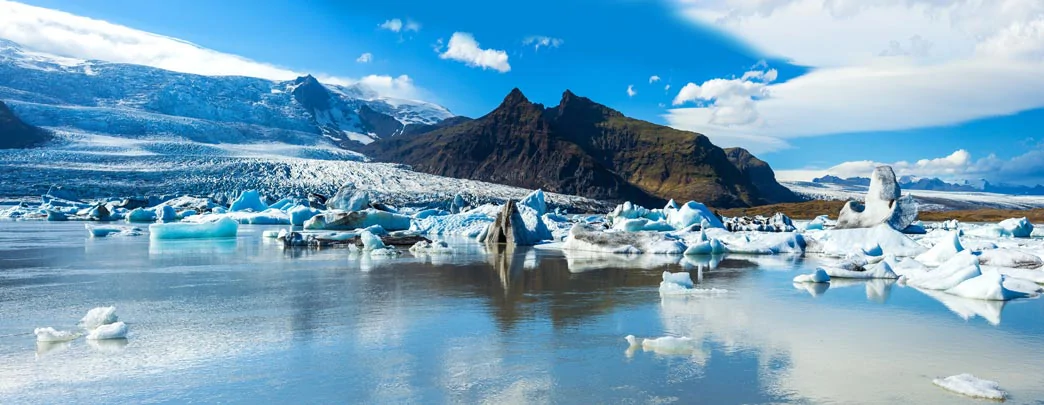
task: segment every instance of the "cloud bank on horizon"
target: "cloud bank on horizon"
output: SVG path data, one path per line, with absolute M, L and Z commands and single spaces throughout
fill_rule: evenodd
M 4 0 L 0 0 L 0 38 L 8 39 L 35 50 L 74 58 L 100 60 L 111 62 L 137 64 L 186 73 L 217 76 L 248 76 L 274 80 L 291 80 L 306 73 L 205 48 L 185 41 L 99 20 L 54 10 Z M 418 97 L 421 93 L 408 75 L 370 75 L 354 78 L 315 74 L 320 81 L 337 85 L 363 84 L 383 96 L 409 99 Z M 399 30 L 418 30 L 420 25 L 412 21 L 403 26 L 400 20 Z M 358 62 L 370 62 L 372 54 L 366 53 L 359 57 Z
M 722 78 L 684 85 L 664 117 L 672 127 L 705 133 L 716 143 L 746 147 L 756 153 L 789 148 L 788 139 L 829 134 L 899 130 L 950 125 L 988 117 L 1004 116 L 1044 106 L 1044 13 L 1044 2 L 1037 0 L 782 0 L 753 2 L 741 0 L 674 0 L 680 13 L 692 22 L 724 32 L 760 54 L 812 69 L 806 74 L 780 82 L 745 74 L 739 78 Z

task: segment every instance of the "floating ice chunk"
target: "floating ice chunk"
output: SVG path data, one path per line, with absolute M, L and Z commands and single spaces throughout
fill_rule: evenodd
M 197 223 L 175 223 L 153 224 L 149 227 L 151 240 L 177 239 L 196 239 L 219 238 L 232 238 L 236 236 L 238 231 L 238 222 L 230 218 L 224 217 L 213 222 Z
M 347 211 L 357 211 L 366 209 L 370 207 L 371 200 L 368 192 L 364 190 L 360 190 L 355 188 L 354 184 L 346 184 L 339 189 L 330 199 L 328 199 L 326 204 L 329 209 L 333 209 Z
M 134 227 L 112 226 L 96 226 L 89 224 L 85 224 L 85 228 L 92 238 L 100 238 L 114 236 L 140 236 L 144 234 L 143 229 Z
M 93 329 L 86 337 L 89 340 L 99 340 L 122 339 L 126 338 L 128 331 L 127 325 L 123 322 L 118 321 L 110 324 L 98 326 L 99 327 Z
M 676 210 L 666 210 L 667 222 L 676 229 L 683 229 L 693 225 L 702 224 L 706 220 L 708 227 L 719 228 L 724 228 L 724 226 L 717 216 L 714 215 L 704 204 L 692 201 L 686 203 Z
M 746 233 L 731 235 L 721 236 L 721 240 L 728 252 L 735 253 L 762 255 L 787 254 L 799 254 L 804 252 L 807 245 L 805 237 L 801 234 L 795 233 Z
M 939 379 L 934 379 L 933 383 L 938 386 L 950 391 L 963 395 L 971 397 L 995 400 L 1003 400 L 1007 397 L 1007 393 L 1003 391 L 997 382 L 981 379 L 966 373 Z
M 307 206 L 300 205 L 289 209 L 290 223 L 295 226 L 302 226 L 309 220 L 317 215 L 321 214 L 321 211 Z
M 807 253 L 818 253 L 836 256 L 844 256 L 854 253 L 874 252 L 899 257 L 911 257 L 916 256 L 924 252 L 925 248 L 912 239 L 886 224 L 882 224 L 871 228 L 841 229 L 834 229 L 816 233 L 815 237 L 810 234 Z M 728 246 L 732 251 L 732 245 Z
M 621 232 L 615 231 L 605 232 L 588 225 L 578 224 L 574 225 L 562 246 L 563 250 L 571 250 L 627 254 L 639 254 L 643 253 L 656 254 L 683 254 L 687 248 L 680 240 L 668 234 L 655 232 Z
M 824 230 L 826 224 L 829 218 L 826 214 L 818 216 L 807 224 L 806 223 L 805 229 L 806 231 L 817 230 Z
M 915 287 L 933 290 L 948 290 L 967 280 L 978 276 L 982 274 L 979 266 L 978 259 L 971 251 L 962 251 L 943 263 L 937 268 L 933 270 L 921 273 L 909 274 L 906 275 L 906 284 Z
M 887 262 L 882 262 L 868 266 L 860 266 L 856 268 L 835 267 L 825 266 L 818 269 L 825 271 L 828 276 L 832 279 L 837 278 L 842 279 L 846 278 L 855 279 L 897 279 L 899 276 L 892 270 L 891 265 Z
M 1031 237 L 1034 227 L 1025 216 L 1021 218 L 1013 218 L 1002 221 L 999 224 L 1000 228 L 1004 230 L 1005 234 L 1018 238 L 1026 238 Z
M 1035 269 L 1044 266 L 1044 262 L 1039 256 L 1021 251 L 1016 249 L 1004 248 L 998 248 L 980 251 L 979 258 L 980 265 L 987 266 L 1026 269 Z
M 701 229 L 698 238 L 695 243 L 689 245 L 684 254 L 688 256 L 693 255 L 714 255 L 727 253 L 726 247 L 717 239 L 711 239 L 706 234 L 706 230 Z
M 416 254 L 453 254 L 455 251 L 444 241 L 434 241 L 430 242 L 426 241 L 419 241 L 408 250 Z
M 178 216 L 176 210 L 172 207 L 165 205 L 161 205 L 155 209 L 157 213 L 157 219 L 162 222 L 172 222 L 177 220 Z
M 44 328 L 36 328 L 34 331 L 38 342 L 64 342 L 76 339 L 81 335 L 78 333 L 67 331 L 60 331 L 50 327 L 46 327 Z
M 875 227 L 881 224 L 886 224 L 895 229 L 900 230 L 907 228 L 917 217 L 917 204 L 911 196 L 901 196 L 901 191 L 892 168 L 888 166 L 877 166 L 871 176 L 871 182 L 864 202 L 849 201 L 841 210 L 836 227 L 840 229 L 865 228 Z
M 67 221 L 68 217 L 63 213 L 59 211 L 47 210 L 47 216 L 45 220 L 54 222 L 55 221 Z
M 413 215 L 413 219 L 423 219 L 434 216 L 442 216 L 450 214 L 449 212 L 438 209 L 425 209 L 427 210 L 422 210 Z
M 629 343 L 629 350 L 634 350 L 641 346 L 643 351 L 652 352 L 665 355 L 679 355 L 690 354 L 699 350 L 698 342 L 691 338 L 687 337 L 674 337 L 668 336 L 652 339 L 641 339 L 637 338 L 633 335 L 629 335 L 624 338 Z
M 662 281 L 659 287 L 660 294 L 665 296 L 684 295 L 688 296 L 695 295 L 706 295 L 723 294 L 728 292 L 727 290 L 714 288 L 695 288 L 689 272 L 682 272 L 672 273 L 665 271 L 662 275 Z
M 794 283 L 826 283 L 830 281 L 830 276 L 822 269 L 817 269 L 816 271 L 810 274 L 803 274 L 795 277 L 793 280 Z
M 93 329 L 103 325 L 111 324 L 118 321 L 118 317 L 115 313 L 115 306 L 110 306 L 108 307 L 97 307 L 89 310 L 85 316 L 80 320 L 79 325 L 86 329 Z
M 726 218 L 724 222 L 725 228 L 731 232 L 747 231 L 762 232 L 792 232 L 796 230 L 792 220 L 784 214 L 778 212 L 771 217 L 767 218 L 760 215 L 752 217 L 738 217 Z
M 363 230 L 359 236 L 365 250 L 370 250 L 383 249 L 386 247 L 380 237 L 376 235 L 369 231 Z
M 378 210 L 372 208 L 359 211 L 331 211 L 316 216 L 305 222 L 304 228 L 311 230 L 350 230 L 361 229 L 376 225 L 380 225 L 388 231 L 406 230 L 410 228 L 411 221 L 409 216 Z
M 651 231 L 670 231 L 675 229 L 664 220 L 658 220 L 654 221 L 644 218 L 635 218 L 633 219 L 621 219 L 613 222 L 613 229 L 628 232 Z
M 947 237 L 942 239 L 934 246 L 926 252 L 919 255 L 914 259 L 928 266 L 937 266 L 947 261 L 955 256 L 959 253 L 965 250 L 956 231 Z
M 663 289 L 665 285 L 677 286 L 683 288 L 693 288 L 694 286 L 690 273 L 686 272 L 681 272 L 673 273 L 665 271 L 662 275 L 661 289 Z
M 529 194 L 521 200 L 519 202 L 519 206 L 529 207 L 536 212 L 539 217 L 547 213 L 547 207 L 544 193 L 541 189 L 537 189 Z
M 952 288 L 946 290 L 947 293 L 966 298 L 985 300 L 1006 301 L 1018 298 L 1025 298 L 1032 294 L 1011 290 L 1005 287 L 1005 281 L 1003 276 L 998 273 L 989 272 L 991 273 L 983 273 L 976 277 L 964 281 Z
M 486 231 L 493 222 L 494 218 L 484 213 L 473 210 L 466 213 L 453 214 L 442 216 L 431 216 L 424 218 L 415 218 L 412 222 L 412 230 L 416 231 L 423 234 L 440 236 L 445 235 L 463 236 L 470 238 L 475 238 Z
M 262 202 L 259 192 L 256 190 L 243 191 L 240 196 L 231 204 L 229 211 L 234 212 L 251 210 L 255 212 L 260 212 L 269 209 L 268 205 Z
M 268 208 L 272 209 L 287 210 L 297 205 L 295 199 L 291 198 L 284 198 L 270 205 Z
M 453 214 L 458 214 L 464 211 L 467 206 L 467 204 L 463 197 L 459 194 L 456 194 L 453 200 L 450 205 L 450 212 Z
M 136 208 L 127 213 L 126 220 L 129 222 L 153 222 L 157 220 L 157 215 L 152 209 Z

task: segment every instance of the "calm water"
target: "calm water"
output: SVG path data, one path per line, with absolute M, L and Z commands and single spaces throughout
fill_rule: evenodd
M 145 238 L 88 239 L 81 223 L 0 222 L 0 403 L 276 403 L 780 403 L 977 403 L 934 387 L 931 378 L 967 372 L 999 382 L 1012 395 L 1008 403 L 1040 403 L 1044 394 L 1044 300 L 1027 300 L 1001 304 L 930 295 L 885 281 L 836 283 L 824 290 L 795 287 L 789 279 L 817 265 L 815 258 L 731 256 L 714 262 L 662 257 L 627 258 L 569 257 L 558 251 L 523 249 L 510 253 L 486 254 L 479 247 L 461 242 L 454 256 L 379 258 L 351 256 L 347 250 L 286 250 L 261 238 L 262 227 L 242 227 L 238 240 L 154 243 Z M 82 339 L 63 345 L 38 346 L 31 331 L 44 325 L 70 330 L 89 308 L 111 304 L 132 329 L 128 341 L 92 343 Z M 663 271 L 691 271 L 701 286 L 728 289 L 728 295 L 661 299 L 656 289 Z M 628 350 L 624 335 L 643 337 L 688 336 L 701 342 L 697 351 L 673 355 Z

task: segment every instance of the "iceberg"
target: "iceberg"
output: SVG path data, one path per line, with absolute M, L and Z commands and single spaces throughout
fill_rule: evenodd
M 140 236 L 144 234 L 143 229 L 134 227 L 112 226 L 95 226 L 88 224 L 84 224 L 85 228 L 90 236 L 93 238 L 100 238 L 114 236 Z
M 808 253 L 817 253 L 842 257 L 852 254 L 864 254 L 868 252 L 878 253 L 874 255 L 890 255 L 898 257 L 912 257 L 923 253 L 926 249 L 908 236 L 903 234 L 886 224 L 882 224 L 871 228 L 847 229 L 835 229 L 824 231 L 819 231 L 809 234 Z
M 473 210 L 468 212 L 441 216 L 431 216 L 419 219 L 415 218 L 410 229 L 423 234 L 432 235 L 447 235 L 464 236 L 470 238 L 475 238 L 484 233 L 494 221 L 493 217 L 481 212 L 477 212 Z
M 950 391 L 970 397 L 994 400 L 1003 400 L 1007 397 L 1007 393 L 1003 391 L 997 382 L 982 379 L 978 378 L 973 375 L 965 373 L 944 378 L 938 378 L 933 380 L 933 384 Z
M 832 279 L 836 278 L 841 279 L 896 279 L 900 277 L 892 270 L 890 263 L 883 261 L 873 265 L 850 263 L 849 266 L 841 266 L 837 267 L 827 266 L 819 267 L 818 270 L 822 270 Z
M 835 229 L 870 228 L 882 224 L 886 224 L 897 230 L 904 230 L 917 218 L 917 204 L 911 196 L 901 196 L 901 191 L 894 172 L 890 166 L 877 166 L 871 176 L 871 183 L 864 203 L 850 201 L 841 209 Z
M 162 206 L 156 207 L 157 219 L 162 222 L 172 222 L 178 220 L 178 215 L 176 211 L 173 207 L 166 205 L 160 205 Z
M 114 323 L 118 321 L 118 317 L 115 313 L 115 306 L 110 306 L 108 307 L 97 307 L 89 310 L 85 316 L 80 320 L 79 324 L 82 328 L 90 330 L 100 326 Z
M 826 283 L 830 281 L 830 276 L 822 269 L 817 269 L 816 271 L 810 274 L 804 274 L 796 276 L 793 280 L 794 283 Z
M 665 233 L 653 232 L 636 232 L 602 231 L 590 225 L 582 224 L 576 224 L 571 229 L 562 246 L 562 250 L 570 250 L 626 254 L 683 254 L 687 249 L 686 245 L 675 237 Z
M 979 263 L 983 266 L 999 267 L 1021 269 L 1036 269 L 1044 266 L 1044 262 L 1040 256 L 1009 248 L 996 248 L 984 250 L 979 253 Z M 1041 271 L 1042 275 L 1044 275 L 1044 271 Z
M 419 241 L 408 250 L 415 254 L 452 254 L 456 251 L 448 245 L 445 241 Z
M 494 221 L 487 230 L 484 236 L 484 245 L 489 246 L 500 244 L 506 244 L 510 246 L 532 246 L 544 241 L 551 240 L 553 236 L 537 211 L 527 206 L 519 206 L 512 200 L 508 200 L 497 215 Z
M 815 218 L 807 224 L 804 229 L 805 231 L 818 230 L 824 230 L 826 225 L 830 218 L 826 215 L 820 215 Z
M 413 215 L 413 219 L 423 219 L 434 216 L 442 216 L 450 214 L 450 212 L 444 211 L 440 209 L 426 209 L 418 212 Z
M 383 242 L 380 237 L 367 230 L 363 230 L 359 235 L 360 240 L 363 245 L 364 250 L 372 250 L 383 249 L 387 247 Z
M 936 269 L 912 275 L 908 274 L 905 276 L 907 285 L 920 288 L 932 290 L 948 290 L 967 280 L 978 276 L 982 274 L 979 266 L 978 258 L 971 251 L 962 251 L 943 263 Z
M 157 216 L 155 212 L 151 209 L 139 208 L 135 208 L 129 212 L 126 216 L 126 220 L 129 222 L 153 222 L 157 220 Z
M 797 233 L 749 233 L 747 234 L 723 235 L 719 238 L 729 253 L 734 253 L 758 255 L 793 254 L 800 254 L 805 252 L 807 244 L 805 237 L 801 234 Z
M 456 194 L 453 199 L 450 205 L 450 212 L 453 214 L 458 214 L 464 212 L 467 206 L 467 204 L 463 197 L 459 194 Z
M 540 189 L 537 189 L 529 194 L 519 201 L 518 205 L 530 208 L 536 212 L 539 217 L 547 213 L 547 206 L 544 192 Z
M 60 331 L 50 327 L 46 327 L 44 328 L 36 328 L 34 331 L 38 342 L 49 342 L 47 343 L 64 342 L 78 338 L 81 334 L 68 331 Z
M 676 229 L 680 230 L 695 225 L 699 224 L 703 226 L 715 228 L 724 228 L 724 226 L 718 217 L 713 214 L 704 204 L 692 201 L 686 203 L 676 210 L 671 209 L 666 211 L 667 222 Z
M 224 217 L 212 222 L 196 223 L 173 223 L 153 224 L 149 226 L 151 240 L 190 239 L 229 238 L 237 237 L 239 223 L 231 218 Z
M 982 237 L 993 238 L 1028 238 L 1032 236 L 1034 227 L 1024 216 L 1023 218 L 1011 218 L 994 225 L 988 225 L 975 228 L 968 230 L 968 234 Z
M 654 221 L 644 218 L 634 218 L 632 219 L 622 219 L 614 221 L 612 228 L 616 230 L 628 232 L 651 231 L 671 231 L 675 228 L 663 220 L 658 220 Z
M 956 231 L 947 237 L 942 239 L 934 246 L 927 251 L 915 257 L 916 260 L 928 266 L 937 266 L 949 260 L 961 252 L 965 250 Z
M 316 216 L 321 214 L 321 211 L 307 206 L 299 205 L 288 210 L 291 225 L 298 226 L 302 226 L 309 220 Z
M 728 292 L 727 290 L 714 288 L 695 288 L 691 276 L 690 272 L 682 272 L 672 273 L 665 270 L 662 275 L 662 281 L 659 287 L 660 296 L 677 296 L 706 295 L 723 294 Z
M 230 205 L 229 212 L 249 211 L 260 212 L 269 209 L 268 205 L 262 202 L 259 192 L 256 190 L 243 191 L 238 198 Z
M 641 347 L 643 351 L 664 355 L 685 355 L 699 351 L 698 342 L 691 338 L 687 337 L 676 337 L 666 336 L 654 339 L 638 339 L 633 335 L 629 335 L 624 338 L 629 344 L 629 352 Z
M 60 221 L 67 221 L 68 219 L 67 215 L 62 212 L 58 211 L 51 210 L 47 210 L 46 219 L 48 221 L 53 221 L 51 222 Z
M 698 239 L 694 243 L 689 245 L 684 254 L 688 256 L 693 255 L 714 255 L 727 253 L 726 247 L 717 239 L 711 239 L 706 234 L 706 230 L 702 229 L 701 228 Z
M 361 211 L 330 211 L 314 217 L 305 222 L 304 228 L 308 230 L 350 230 L 361 229 L 380 224 L 384 229 L 391 231 L 408 230 L 412 224 L 409 216 L 369 208 Z
M 371 199 L 370 194 L 366 191 L 356 189 L 354 184 L 346 184 L 339 189 L 335 194 L 326 201 L 326 205 L 328 209 L 347 211 L 358 211 L 370 208 Z
M 124 339 L 126 338 L 128 331 L 127 325 L 123 322 L 118 321 L 113 323 L 99 326 L 88 333 L 86 337 L 89 340 L 101 340 Z
M 724 222 L 725 228 L 731 232 L 747 231 L 764 232 L 792 232 L 796 230 L 792 220 L 784 214 L 777 212 L 770 219 L 762 216 L 726 218 Z

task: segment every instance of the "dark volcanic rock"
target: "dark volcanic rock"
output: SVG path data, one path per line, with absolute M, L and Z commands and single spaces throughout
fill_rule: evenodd
M 5 149 L 26 148 L 39 146 L 52 139 L 52 135 L 47 131 L 28 124 L 20 120 L 9 108 L 6 104 L 0 101 L 0 149 Z
M 518 89 L 514 89 L 495 110 L 475 120 L 463 119 L 454 125 L 443 125 L 426 132 L 380 140 L 364 148 L 363 152 L 377 160 L 411 165 L 414 170 L 451 177 L 472 179 L 606 200 L 628 200 L 647 206 L 661 206 L 667 199 L 694 200 L 718 207 L 748 206 L 789 200 L 794 194 L 774 188 L 763 194 L 753 182 L 751 176 L 766 184 L 779 184 L 763 180 L 767 172 L 751 159 L 753 171 L 743 172 L 730 161 L 724 150 L 712 144 L 705 136 L 629 118 L 619 112 L 566 90 L 558 106 L 550 108 L 529 101 Z
M 745 177 L 756 187 L 762 198 L 767 202 L 777 203 L 800 202 L 805 200 L 777 182 L 774 171 L 767 163 L 759 159 L 743 148 L 728 148 L 724 150 L 730 162 L 740 170 L 741 174 Z

